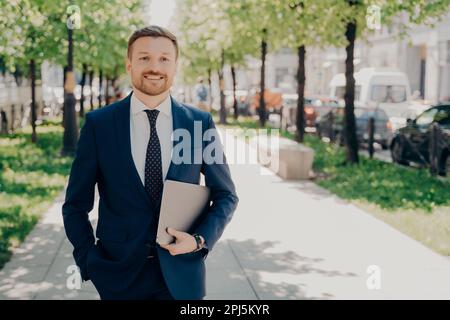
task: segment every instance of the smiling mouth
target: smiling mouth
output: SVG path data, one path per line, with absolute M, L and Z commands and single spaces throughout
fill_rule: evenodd
M 147 75 L 143 77 L 148 80 L 155 80 L 153 81 L 157 80 L 161 80 L 165 78 L 162 76 L 151 76 Z

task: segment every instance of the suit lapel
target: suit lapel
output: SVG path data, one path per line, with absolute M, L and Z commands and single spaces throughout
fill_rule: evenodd
M 133 159 L 131 150 L 130 127 L 130 106 L 132 92 L 126 98 L 122 100 L 115 110 L 114 119 L 116 128 L 119 154 L 124 165 L 124 169 L 132 181 L 132 184 L 136 186 L 149 205 L 153 206 L 150 198 L 140 178 Z M 173 131 L 182 128 L 188 128 L 186 121 L 185 111 L 182 105 L 180 104 L 171 96 L 172 121 L 173 125 Z M 172 159 L 165 179 L 171 180 L 176 176 L 178 166 L 174 164 Z M 175 141 L 173 141 L 173 148 L 175 145 Z
M 118 147 L 119 153 L 126 172 L 126 176 L 130 177 L 132 184 L 136 186 L 143 197 L 149 205 L 152 205 L 150 198 L 141 180 L 133 160 L 131 149 L 130 128 L 130 104 L 132 92 L 125 99 L 123 99 L 116 109 L 114 119 L 115 117 L 115 123 L 117 135 Z
M 187 123 L 186 124 L 187 119 L 184 107 L 180 104 L 171 96 L 172 120 L 173 118 L 173 132 L 178 129 L 184 129 L 188 128 Z M 172 152 L 172 157 L 166 177 L 166 180 L 174 180 L 178 167 L 173 161 L 174 155 Z M 172 141 L 173 147 L 174 148 L 176 144 L 175 141 Z

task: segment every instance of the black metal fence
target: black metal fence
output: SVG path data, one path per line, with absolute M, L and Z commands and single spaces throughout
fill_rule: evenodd
M 11 134 L 30 123 L 31 119 L 31 103 L 22 103 L 20 104 L 12 104 L 8 106 L 4 106 L 0 108 L 0 134 L 3 135 Z M 46 106 L 43 102 L 39 102 L 35 104 L 38 117 L 38 122 L 42 117 L 50 106 Z M 61 108 L 61 106 L 54 106 L 51 108 L 56 110 L 55 115 Z

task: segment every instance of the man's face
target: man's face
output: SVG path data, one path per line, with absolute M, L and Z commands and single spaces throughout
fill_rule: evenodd
M 131 77 L 132 85 L 138 90 L 145 94 L 152 96 L 160 95 L 171 88 L 177 67 L 176 50 L 174 44 L 168 39 L 164 37 L 140 37 L 132 44 L 130 56 L 127 59 L 126 68 Z

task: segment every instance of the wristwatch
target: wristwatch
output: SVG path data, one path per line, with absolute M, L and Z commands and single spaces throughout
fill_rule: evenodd
M 197 247 L 195 251 L 194 252 L 201 250 L 204 246 L 204 242 L 203 238 L 200 235 L 196 234 L 191 235 L 195 238 L 197 245 Z

